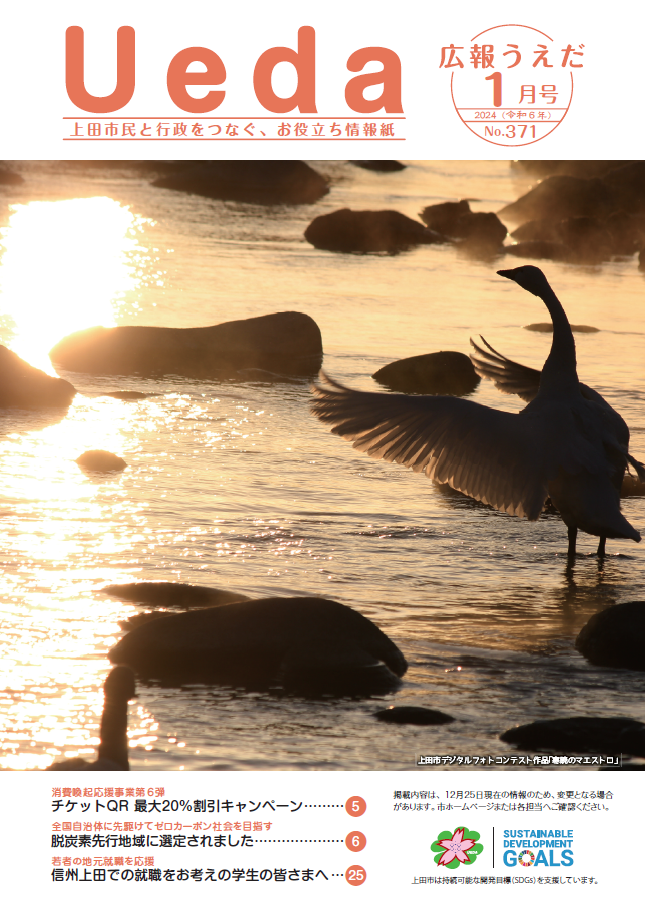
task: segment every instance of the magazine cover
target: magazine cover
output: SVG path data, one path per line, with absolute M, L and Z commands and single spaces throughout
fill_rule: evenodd
M 593 910 L 629 900 L 637 888 L 637 869 L 609 847 L 643 813 L 644 787 L 627 773 L 645 770 L 645 551 L 645 401 L 643 392 L 645 173 L 637 114 L 637 28 L 548 5 L 520 16 L 509 3 L 451 9 L 279 5 L 226 10 L 195 2 L 172 10 L 137 1 L 98 11 L 73 2 L 9 13 L 2 58 L 3 152 L 0 168 L 0 451 L 2 459 L 0 793 L 3 808 L 2 871 L 7 894 L 67 910 L 153 901 L 163 911 L 185 900 L 290 909 L 404 902 L 569 907 L 577 900 Z

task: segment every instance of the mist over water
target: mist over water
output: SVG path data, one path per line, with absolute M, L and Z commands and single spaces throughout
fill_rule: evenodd
M 610 541 L 602 568 L 594 556 L 598 540 L 580 533 L 576 568 L 566 573 L 566 528 L 555 514 L 529 524 L 437 486 L 400 466 L 379 462 L 358 453 L 309 414 L 309 382 L 156 380 L 65 374 L 79 392 L 67 413 L 45 420 L 37 413 L 0 411 L 0 458 L 2 462 L 0 617 L 0 768 L 41 769 L 62 755 L 92 756 L 97 739 L 108 650 L 120 635 L 119 621 L 139 610 L 99 592 L 111 582 L 166 580 L 230 589 L 253 597 L 315 595 L 342 601 L 373 619 L 401 647 L 411 666 L 399 693 L 383 698 L 310 700 L 208 685 L 169 689 L 142 684 L 129 710 L 132 769 L 388 769 L 413 767 L 420 754 L 479 755 L 510 753 L 497 736 L 511 725 L 539 718 L 586 714 L 643 718 L 644 676 L 636 672 L 593 668 L 574 650 L 574 638 L 589 616 L 610 604 L 644 598 L 645 547 L 629 541 Z M 476 211 L 496 211 L 528 189 L 531 180 L 505 162 L 418 162 L 399 173 L 377 174 L 344 162 L 312 163 L 332 181 L 330 194 L 312 206 L 270 207 L 210 200 L 155 188 L 135 172 L 71 167 L 59 162 L 30 162 L 20 166 L 25 184 L 3 189 L 0 277 L 0 342 L 54 375 L 46 353 L 65 334 L 91 325 L 203 326 L 287 309 L 309 314 L 321 328 L 327 373 L 352 387 L 378 389 L 370 374 L 395 359 L 440 350 L 469 351 L 469 337 L 480 333 L 505 356 L 539 368 L 552 338 L 522 327 L 549 319 L 542 302 L 495 272 L 521 264 L 511 256 L 479 261 L 448 245 L 420 247 L 397 255 L 348 255 L 315 250 L 302 235 L 314 216 L 337 209 L 396 209 L 414 218 L 428 204 L 467 197 Z M 579 378 L 599 390 L 629 423 L 632 454 L 645 458 L 643 275 L 629 257 L 591 268 L 540 262 L 573 323 L 596 326 L 601 332 L 576 335 Z M 420 704 L 451 713 L 458 722 L 431 728 L 386 726 L 372 718 L 373 710 L 392 704 Z M 83 474 L 73 460 L 85 449 L 111 449 L 129 463 L 123 474 L 99 481 Z M 483 381 L 471 398 L 496 408 L 519 412 L 524 404 Z M 645 498 L 622 501 L 626 518 L 645 535 Z M 120 388 L 156 394 L 140 401 L 119 401 L 104 395 Z

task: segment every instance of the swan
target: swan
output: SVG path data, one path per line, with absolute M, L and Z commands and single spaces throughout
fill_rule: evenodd
M 538 394 L 541 375 L 540 371 L 509 359 L 493 348 L 487 340 L 480 336 L 484 349 L 471 338 L 470 342 L 475 351 L 470 357 L 476 371 L 480 377 L 491 380 L 500 391 L 510 394 L 514 393 L 527 402 L 531 402 Z M 584 398 L 595 402 L 602 408 L 606 421 L 610 424 L 617 439 L 628 451 L 630 439 L 630 431 L 622 416 L 594 389 L 579 381 L 579 391 Z M 619 459 L 612 475 L 612 482 L 620 495 L 626 468 Z M 627 452 L 627 461 L 635 470 L 640 481 L 645 481 L 645 469 L 642 464 Z M 598 552 L 599 556 L 603 556 L 605 549 L 605 539 L 601 536 Z
M 122 771 L 129 770 L 127 735 L 127 702 L 135 696 L 135 683 L 133 671 L 128 666 L 116 666 L 109 673 L 104 684 L 105 699 L 100 730 L 100 741 L 97 760 L 90 762 L 78 757 L 53 763 L 47 770 L 54 771 Z
M 549 496 L 568 529 L 568 561 L 574 561 L 578 528 L 601 539 L 624 538 L 639 542 L 641 537 L 621 513 L 619 493 L 613 480 L 632 460 L 605 405 L 582 395 L 576 369 L 575 341 L 565 311 L 541 270 L 531 264 L 511 269 L 498 271 L 498 275 L 512 280 L 544 301 L 553 321 L 552 348 L 541 373 L 538 393 L 518 415 L 499 411 L 470 400 L 441 396 L 413 396 L 363 392 L 344 387 L 321 372 L 322 384 L 313 384 L 312 414 L 331 426 L 331 431 L 352 442 L 355 448 L 372 456 L 398 462 L 509 514 L 537 521 Z

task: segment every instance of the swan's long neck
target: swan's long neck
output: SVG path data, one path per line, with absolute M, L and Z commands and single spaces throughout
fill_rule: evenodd
M 576 353 L 574 337 L 569 321 L 561 304 L 553 291 L 547 283 L 546 288 L 540 296 L 548 309 L 552 319 L 553 329 L 553 336 L 551 349 L 541 373 L 540 392 L 547 392 L 554 391 L 561 395 L 571 388 L 578 390 L 579 383 L 576 368 Z
M 98 750 L 98 758 L 111 761 L 118 765 L 120 769 L 129 770 L 127 732 L 127 720 L 128 704 L 126 699 L 119 695 L 105 694 L 105 701 L 100 730 L 100 744 Z

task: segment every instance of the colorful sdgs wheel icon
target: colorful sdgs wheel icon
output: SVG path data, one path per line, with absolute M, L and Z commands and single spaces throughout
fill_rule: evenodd
M 518 861 L 522 866 L 527 867 L 532 866 L 535 861 L 535 856 L 533 852 L 529 850 L 524 850 L 518 854 Z

